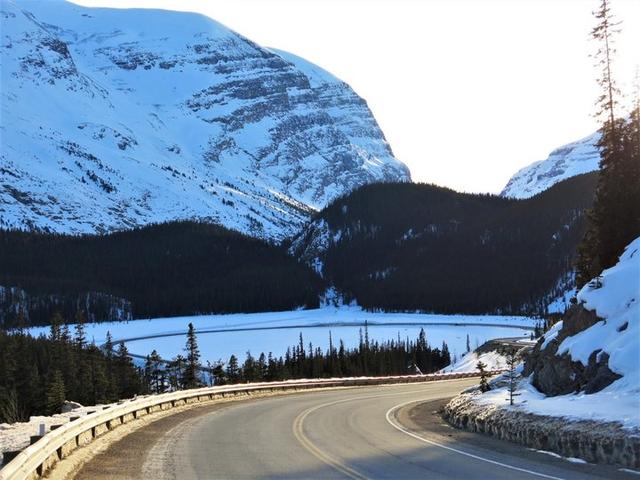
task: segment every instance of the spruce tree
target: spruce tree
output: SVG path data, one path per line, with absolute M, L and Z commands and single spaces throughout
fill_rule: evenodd
M 626 245 L 640 234 L 640 167 L 638 123 L 636 109 L 631 114 L 628 120 L 620 119 L 617 114 L 619 103 L 620 92 L 616 85 L 613 73 L 615 35 L 619 32 L 618 25 L 611 12 L 609 0 L 601 0 L 600 8 L 594 14 L 598 24 L 592 31 L 592 36 L 599 46 L 596 57 L 600 73 L 599 84 L 601 88 L 601 93 L 596 102 L 597 114 L 602 123 L 598 145 L 601 157 L 597 189 L 592 209 L 588 213 L 588 227 L 582 242 L 578 248 L 577 275 L 576 282 L 579 289 L 605 269 L 614 265 Z
M 78 310 L 75 317 L 75 335 L 74 340 L 76 347 L 80 350 L 86 346 L 86 342 L 85 321 L 83 312 L 80 310 Z
M 518 363 L 518 356 L 516 348 L 511 348 L 506 351 L 508 373 L 507 373 L 509 382 L 508 387 L 509 398 L 507 399 L 510 403 L 510 405 L 514 405 L 514 398 L 520 394 L 516 393 L 518 385 L 516 368 Z
M 228 362 L 226 369 L 226 375 L 230 383 L 236 383 L 239 378 L 239 367 L 237 358 L 235 355 L 231 355 Z
M 52 375 L 48 384 L 46 394 L 46 409 L 48 414 L 60 413 L 62 407 L 65 401 L 65 388 L 63 378 L 61 373 L 59 370 L 55 370 Z
M 487 365 L 481 361 L 478 361 L 476 368 L 480 374 L 480 382 L 479 387 L 482 393 L 489 391 L 491 387 L 489 386 L 488 381 L 489 376 L 486 370 Z
M 188 327 L 187 338 L 185 349 L 186 354 L 186 362 L 183 380 L 182 379 L 183 388 L 196 388 L 202 385 L 202 383 L 199 377 L 198 373 L 201 369 L 200 361 L 200 356 L 195 329 L 192 323 L 189 323 Z

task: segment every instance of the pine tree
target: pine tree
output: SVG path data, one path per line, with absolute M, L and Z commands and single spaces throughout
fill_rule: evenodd
M 620 94 L 613 75 L 614 47 L 615 35 L 619 32 L 618 25 L 611 12 L 609 0 L 602 0 L 599 9 L 594 13 L 598 23 L 592 32 L 592 38 L 600 44 L 596 56 L 600 73 L 599 84 L 602 91 L 596 103 L 597 114 L 602 120 L 601 135 L 598 145 L 601 157 L 597 189 L 592 209 L 588 213 L 588 227 L 582 242 L 578 249 L 577 272 L 576 284 L 580 289 L 604 269 L 613 266 L 626 245 L 640 234 L 640 159 L 638 152 L 639 135 L 635 133 L 638 123 L 633 111 L 628 121 L 618 118 L 617 114 Z
M 86 345 L 86 339 L 85 324 L 84 326 L 85 321 L 83 312 L 80 310 L 78 310 L 75 317 L 75 334 L 74 341 L 78 349 L 83 349 Z
M 147 358 L 145 366 L 145 371 L 148 379 L 149 389 L 150 392 L 158 394 L 164 392 L 163 377 L 163 372 L 161 365 L 162 360 L 155 348 Z
M 62 331 L 62 325 L 64 324 L 64 320 L 59 312 L 55 312 L 51 319 L 50 324 L 50 333 L 49 338 L 54 342 L 60 342 L 62 337 L 61 335 Z
M 59 370 L 55 370 L 52 375 L 46 391 L 46 411 L 50 414 L 60 413 L 62 407 L 65 401 L 65 388 L 63 378 L 61 373 Z
M 200 354 L 197 342 L 197 338 L 193 324 L 189 322 L 185 351 L 187 355 L 184 376 L 182 382 L 184 388 L 196 388 L 202 385 L 201 381 L 198 374 L 201 369 L 200 358 Z
M 129 398 L 138 393 L 139 385 L 139 379 L 125 343 L 121 342 L 118 347 L 116 359 L 115 360 L 116 380 L 118 391 L 118 398 Z
M 488 382 L 489 375 L 486 371 L 487 365 L 481 361 L 478 361 L 476 368 L 480 374 L 480 382 L 479 387 L 482 393 L 489 391 L 491 387 Z
M 235 355 L 231 355 L 227 364 L 226 371 L 226 375 L 230 383 L 236 383 L 239 379 L 239 369 L 238 360 Z
M 517 350 L 513 348 L 506 350 L 506 352 L 508 371 L 507 375 L 509 380 L 508 388 L 510 405 L 514 405 L 514 398 L 520 394 L 516 393 L 518 387 L 517 374 L 516 370 L 518 362 L 518 357 Z

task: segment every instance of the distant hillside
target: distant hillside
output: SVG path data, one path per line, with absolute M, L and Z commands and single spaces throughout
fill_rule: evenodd
M 595 132 L 587 137 L 560 147 L 551 152 L 547 159 L 536 162 L 521 169 L 511 178 L 500 195 L 510 198 L 529 198 L 549 188 L 559 182 L 580 174 L 588 173 L 599 169 L 600 153 L 597 143 L 600 137 L 600 132 Z
M 136 229 L 104 236 L 77 236 L 0 231 L 0 285 L 6 288 L 0 288 L 0 328 L 15 325 L 18 311 L 23 310 L 29 315 L 25 322 L 34 325 L 47 323 L 55 310 L 60 310 L 66 318 L 72 319 L 79 308 L 86 312 L 90 320 L 99 320 L 181 315 L 210 312 L 245 312 L 287 310 L 302 306 L 317 307 L 322 282 L 313 271 L 289 256 L 283 248 L 218 226 L 188 222 L 177 222 Z
M 365 186 L 326 207 L 292 243 L 289 251 L 320 272 L 326 281 L 366 308 L 392 310 L 422 310 L 449 313 L 519 313 L 542 312 L 550 301 L 572 284 L 572 265 L 575 249 L 585 230 L 584 212 L 592 203 L 597 174 L 591 173 L 571 178 L 530 199 L 516 200 L 494 196 L 463 194 L 441 187 L 416 184 L 381 184 Z

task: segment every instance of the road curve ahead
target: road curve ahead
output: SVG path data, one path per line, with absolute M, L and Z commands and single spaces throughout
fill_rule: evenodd
M 438 419 L 433 429 L 417 429 L 402 420 L 418 402 L 451 397 L 478 380 L 466 379 L 417 384 L 328 390 L 199 407 L 158 420 L 121 439 L 84 466 L 75 478 L 93 480 L 135 478 L 164 480 L 274 478 L 383 479 L 557 479 L 622 478 L 625 474 L 613 468 L 575 464 L 547 455 L 478 435 L 460 433 L 441 424 Z

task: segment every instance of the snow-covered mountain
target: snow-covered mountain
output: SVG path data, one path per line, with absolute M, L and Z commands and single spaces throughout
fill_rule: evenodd
M 597 132 L 585 138 L 558 148 L 552 152 L 546 160 L 536 162 L 518 171 L 509 181 L 501 193 L 501 196 L 513 198 L 529 198 L 547 189 L 558 182 L 577 175 L 597 170 L 599 166 L 600 153 L 596 144 L 601 134 Z
M 410 181 L 407 167 L 396 159 L 366 104 L 347 84 L 299 57 L 261 47 L 205 16 L 157 10 L 84 8 L 61 0 L 21 1 L 3 0 L 1 6 L 1 77 L 0 227 L 37 228 L 60 232 L 99 232 L 176 219 L 204 219 L 263 238 L 280 239 L 297 230 L 313 212 L 338 196 L 364 184 L 380 181 Z

